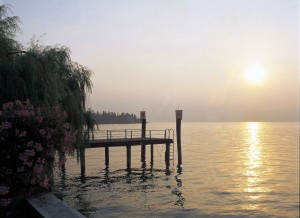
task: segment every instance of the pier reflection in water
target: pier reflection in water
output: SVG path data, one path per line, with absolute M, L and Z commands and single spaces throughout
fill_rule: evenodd
M 175 173 L 168 165 L 165 169 L 147 168 L 144 162 L 142 163 L 141 168 L 137 168 L 113 170 L 106 168 L 98 171 L 98 176 L 89 176 L 82 174 L 70 180 L 66 181 L 66 173 L 64 169 L 60 171 L 61 182 L 59 185 L 69 194 L 65 196 L 65 200 L 72 200 L 75 207 L 80 208 L 79 211 L 84 214 L 99 217 L 113 216 L 113 213 L 117 217 L 125 213 L 127 210 L 132 212 L 132 208 L 141 208 L 140 212 L 147 209 L 157 210 L 164 209 L 166 205 L 184 207 L 184 198 L 183 194 L 180 190 L 182 183 L 180 176 L 182 173 L 182 169 L 180 166 Z M 174 185 L 174 175 L 175 174 L 176 182 Z

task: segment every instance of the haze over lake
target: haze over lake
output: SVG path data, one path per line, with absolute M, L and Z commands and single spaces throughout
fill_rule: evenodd
M 22 22 L 21 30 L 18 34 L 18 39 L 25 45 L 33 36 L 45 45 L 65 45 L 70 47 L 73 59 L 95 71 L 92 79 L 94 86 L 87 105 L 95 111 L 129 112 L 137 114 L 144 108 L 148 113 L 149 121 L 173 121 L 173 109 L 179 106 L 185 110 L 185 121 L 299 121 L 299 0 L 293 0 L 181 0 L 153 0 L 145 1 L 133 0 L 101 1 L 96 0 L 85 2 L 78 0 L 67 1 L 1 0 L 0 2 L 10 4 L 15 15 L 19 16 Z

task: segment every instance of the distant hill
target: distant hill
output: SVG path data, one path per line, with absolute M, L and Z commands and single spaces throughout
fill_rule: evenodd
M 134 114 L 124 113 L 119 114 L 119 113 L 103 111 L 101 114 L 98 110 L 97 112 L 92 112 L 93 119 L 94 119 L 97 124 L 119 124 L 136 123 L 140 123 L 140 119 Z

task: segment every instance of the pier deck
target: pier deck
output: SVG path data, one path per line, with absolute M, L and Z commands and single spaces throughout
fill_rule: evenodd
M 136 145 L 159 144 L 169 144 L 173 143 L 173 139 L 163 138 L 128 138 L 130 139 L 122 138 L 118 138 L 114 139 L 95 139 L 90 141 L 89 143 L 89 147 L 91 148 L 104 147 L 109 146 L 107 147 L 112 147 L 123 146 L 132 145 L 132 146 Z
M 90 140 L 86 148 L 105 148 L 105 164 L 107 168 L 109 165 L 109 148 L 116 147 L 126 147 L 127 164 L 127 168 L 130 169 L 131 165 L 131 146 L 141 146 L 141 158 L 142 162 L 145 162 L 146 152 L 146 145 L 150 145 L 151 157 L 151 163 L 153 163 L 153 156 L 154 150 L 153 146 L 156 144 L 165 144 L 166 146 L 165 156 L 166 164 L 169 165 L 170 157 L 170 153 L 172 153 L 172 158 L 174 155 L 174 150 L 173 146 L 174 140 L 174 132 L 172 129 L 160 130 L 146 130 L 127 129 L 123 130 L 102 130 L 96 131 L 92 134 L 89 135 Z
M 90 135 L 89 146 L 90 148 L 103 147 L 110 147 L 136 145 L 159 144 L 169 144 L 173 143 L 174 133 L 172 129 L 160 130 L 148 130 L 142 131 L 138 129 L 126 129 L 124 130 L 102 130 L 94 131 L 93 135 Z

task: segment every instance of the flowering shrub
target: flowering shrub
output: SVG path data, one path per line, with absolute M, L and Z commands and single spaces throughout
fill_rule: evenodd
M 54 165 L 54 158 L 56 150 L 59 156 L 59 162 L 62 166 L 66 159 L 65 154 L 72 154 L 73 150 L 73 144 L 75 141 L 75 133 L 66 121 L 68 115 L 57 108 L 49 110 L 43 110 L 38 107 L 34 107 L 29 100 L 22 102 L 17 100 L 14 102 L 5 103 L 0 111 L 0 202 L 0 206 L 5 207 L 9 205 L 14 197 L 21 195 L 26 196 L 42 190 L 48 189 L 48 180 L 51 175 Z

